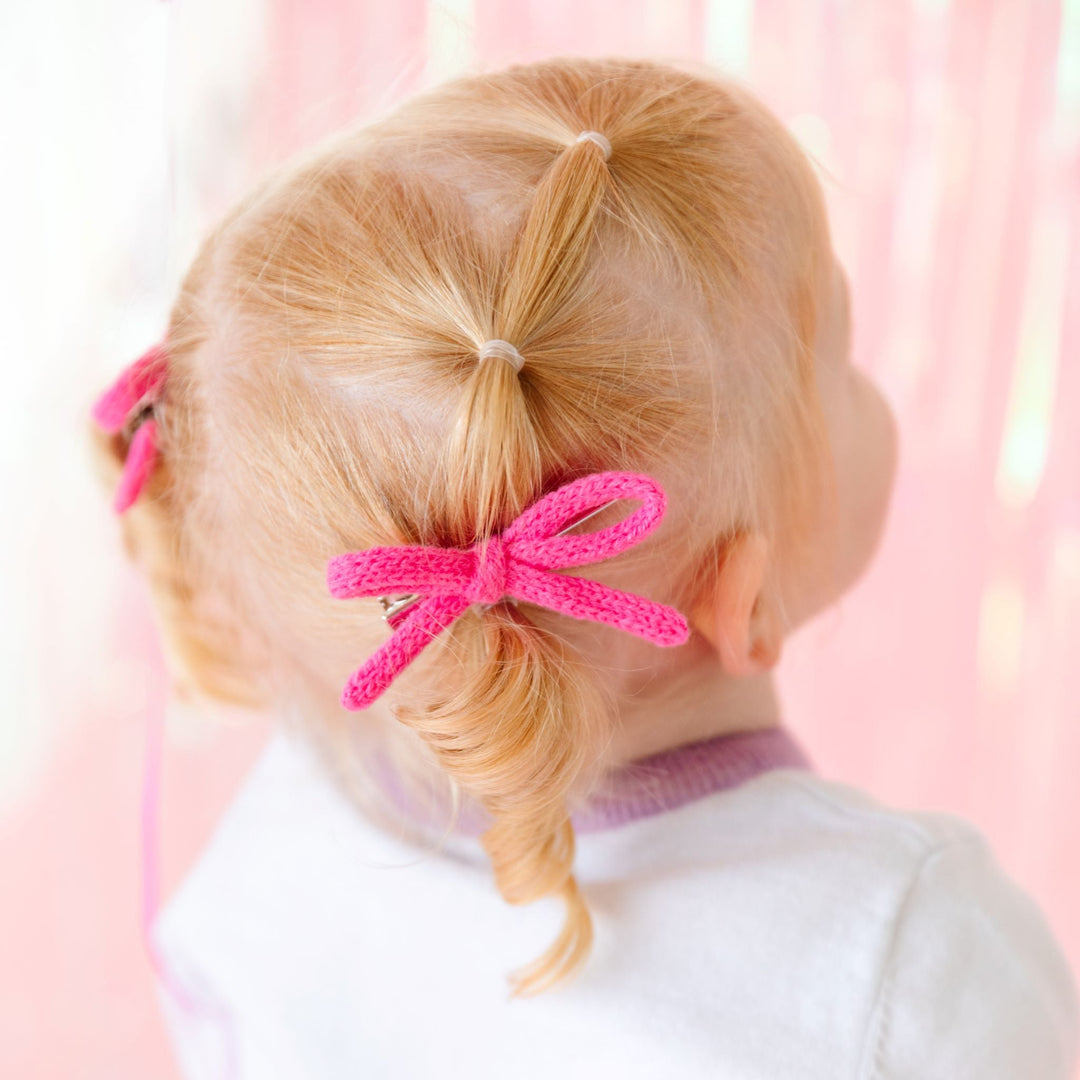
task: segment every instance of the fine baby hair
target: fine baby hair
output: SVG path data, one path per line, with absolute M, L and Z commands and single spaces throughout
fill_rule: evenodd
M 358 801 L 379 814 L 378 772 L 388 761 L 413 797 L 476 807 L 486 820 L 482 841 L 502 897 L 516 905 L 555 895 L 566 903 L 564 930 L 548 951 L 515 977 L 517 990 L 532 993 L 581 968 L 591 945 L 590 911 L 575 881 L 573 813 L 617 763 L 612 733 L 620 703 L 650 701 L 706 643 L 684 625 L 737 534 L 754 532 L 770 545 L 768 588 L 780 593 L 782 575 L 831 575 L 832 566 L 813 566 L 810 538 L 833 526 L 832 465 L 815 381 L 814 346 L 822 284 L 833 271 L 821 190 L 810 164 L 784 127 L 741 87 L 653 62 L 551 61 L 463 79 L 409 102 L 386 120 L 337 138 L 270 177 L 226 217 L 204 244 L 181 287 L 164 337 L 99 405 L 100 443 L 122 479 L 116 495 L 130 549 L 149 577 L 180 685 L 219 700 L 270 708 L 302 727 Z M 637 479 L 596 492 L 546 531 L 562 550 L 652 514 L 631 542 L 577 560 L 552 558 L 544 572 L 562 589 L 567 565 L 591 595 L 643 605 L 645 624 L 560 608 L 506 583 L 482 593 L 456 577 L 454 615 L 428 626 L 378 689 L 341 708 L 342 686 L 422 608 L 433 581 L 370 579 L 367 589 L 326 571 L 346 554 L 398 547 L 484 553 L 545 499 L 599 474 Z M 387 623 L 375 595 L 402 605 Z

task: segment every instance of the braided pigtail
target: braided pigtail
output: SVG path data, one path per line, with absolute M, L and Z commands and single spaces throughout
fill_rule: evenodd
M 501 894 L 509 903 L 524 904 L 554 894 L 566 904 L 565 924 L 556 941 L 540 958 L 512 978 L 515 994 L 536 993 L 575 970 L 586 958 L 592 939 L 592 921 L 573 875 L 574 837 L 566 799 L 597 759 L 605 733 L 606 704 L 594 680 L 560 637 L 545 632 L 511 604 L 501 602 L 485 613 L 461 619 L 451 633 L 451 645 L 465 661 L 465 674 L 458 694 L 425 710 L 400 709 L 399 717 L 419 732 L 449 776 L 481 803 L 494 822 L 482 837 Z M 441 472 L 443 483 L 456 492 L 460 518 L 446 524 L 458 543 L 470 542 L 500 530 L 541 493 L 550 469 L 529 402 L 541 389 L 530 366 L 530 343 L 569 302 L 581 284 L 596 220 L 612 182 L 602 146 L 583 140 L 566 146 L 540 182 L 496 298 L 491 334 L 519 351 L 521 367 L 497 354 L 479 360 L 466 385 Z
M 465 658 L 466 675 L 452 698 L 422 710 L 401 708 L 398 715 L 421 735 L 443 770 L 483 805 L 493 821 L 481 840 L 491 861 L 499 893 L 511 904 L 525 904 L 551 894 L 563 898 L 567 913 L 559 937 L 541 957 L 511 978 L 515 994 L 537 993 L 574 970 L 585 960 L 592 940 L 592 921 L 572 874 L 574 835 L 566 808 L 566 792 L 594 759 L 606 705 L 599 692 L 557 636 L 542 633 L 508 605 L 498 605 L 485 615 L 460 619 L 451 632 L 459 644 L 472 637 L 482 655 Z

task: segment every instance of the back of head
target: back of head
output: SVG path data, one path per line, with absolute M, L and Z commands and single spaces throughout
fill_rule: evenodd
M 151 576 L 175 653 L 195 686 L 216 697 L 264 702 L 302 715 L 311 732 L 340 753 L 370 721 L 373 742 L 409 755 L 491 816 L 484 840 L 502 896 L 515 904 L 558 893 L 569 905 L 564 933 L 519 981 L 531 991 L 579 967 L 588 952 L 591 922 L 572 875 L 574 841 L 569 812 L 599 775 L 622 698 L 663 692 L 662 665 L 680 661 L 615 630 L 507 601 L 465 613 L 396 683 L 385 699 L 394 714 L 348 715 L 338 705 L 340 687 L 361 656 L 386 634 L 375 602 L 331 600 L 324 579 L 328 559 L 347 550 L 403 543 L 467 546 L 502 529 L 540 495 L 577 476 L 603 469 L 642 471 L 660 480 L 669 495 L 665 523 L 646 543 L 583 574 L 685 609 L 736 528 L 758 528 L 795 562 L 820 484 L 824 449 L 813 371 L 815 300 L 830 252 L 820 192 L 808 164 L 778 122 L 744 91 L 703 77 L 647 62 L 553 61 L 462 80 L 413 101 L 383 122 L 336 140 L 262 184 L 209 238 L 184 283 L 168 331 L 169 385 L 158 418 L 162 457 L 150 494 L 129 517 L 130 540 Z M 521 368 L 477 353 L 490 338 L 511 342 L 525 360 Z

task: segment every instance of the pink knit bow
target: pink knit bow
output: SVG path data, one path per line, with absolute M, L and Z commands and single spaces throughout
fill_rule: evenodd
M 641 541 L 659 525 L 667 503 L 662 487 L 647 475 L 604 471 L 568 483 L 530 506 L 504 532 L 468 549 L 413 545 L 373 548 L 336 557 L 329 562 L 327 578 L 331 595 L 340 599 L 408 592 L 424 596 L 397 624 L 394 634 L 353 674 L 342 693 L 342 705 L 355 711 L 371 705 L 425 646 L 474 603 L 493 604 L 506 597 L 540 605 L 580 619 L 590 619 L 626 630 L 663 647 L 683 644 L 690 634 L 685 618 L 677 610 L 592 580 L 551 572 L 557 569 L 595 563 L 611 557 Z M 576 535 L 557 535 L 574 522 L 617 499 L 640 499 L 642 506 L 622 520 L 597 531 Z
M 92 415 L 96 423 L 109 434 L 119 433 L 132 420 L 138 421 L 140 410 L 154 404 L 166 381 L 166 355 L 163 347 L 156 344 L 122 372 L 116 380 L 94 405 Z M 150 414 L 142 418 L 132 435 L 122 472 L 114 497 L 113 507 L 116 513 L 123 513 L 135 502 L 149 478 L 158 459 L 156 422 Z

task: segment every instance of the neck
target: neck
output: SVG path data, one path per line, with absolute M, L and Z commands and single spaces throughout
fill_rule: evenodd
M 744 677 L 733 677 L 724 671 L 713 655 L 697 661 L 663 682 L 662 697 L 652 694 L 631 698 L 623 705 L 609 751 L 611 763 L 622 763 L 723 734 L 777 727 L 780 723 L 779 704 L 771 671 Z
M 625 695 L 603 765 L 613 771 L 628 763 L 722 735 L 771 730 L 780 727 L 779 707 L 771 672 L 737 679 L 724 672 L 714 656 L 703 652 L 679 660 L 675 670 L 638 672 L 641 681 Z M 368 770 L 358 777 L 351 776 L 348 763 L 354 756 L 329 740 L 320 746 L 349 796 L 368 814 L 397 830 L 402 820 L 385 816 L 384 796 L 400 810 L 443 823 L 447 812 L 441 785 L 432 785 L 429 759 L 416 759 L 413 735 L 402 728 L 382 702 L 369 711 L 372 723 L 347 728 L 340 737 L 354 749 L 356 740 L 368 743 Z M 679 806 L 688 787 L 705 783 L 709 791 L 719 776 L 727 782 L 749 762 L 760 772 L 762 753 L 784 758 L 772 764 L 805 765 L 798 747 L 751 748 L 748 760 L 746 747 L 733 744 L 707 769 L 692 763 L 692 777 L 680 772 L 669 794 Z M 625 793 L 618 808 L 605 807 L 582 825 L 587 829 L 598 827 L 596 822 L 614 817 L 628 821 Z M 656 810 L 658 794 L 654 777 L 647 802 Z
M 724 671 L 711 649 L 689 646 L 675 664 L 664 669 L 638 667 L 632 685 L 622 687 L 620 710 L 602 763 L 605 769 L 615 769 L 630 762 L 722 735 L 779 728 L 780 712 L 772 671 L 737 678 Z M 368 752 L 385 761 L 379 768 L 385 770 L 388 761 L 391 772 L 414 777 L 426 773 L 431 766 L 427 758 L 417 761 L 413 733 L 400 725 L 382 701 L 368 711 L 369 723 L 348 728 L 342 738 L 352 747 L 358 739 L 368 745 Z M 331 761 L 353 756 L 326 745 Z M 430 778 L 419 784 L 430 796 Z

